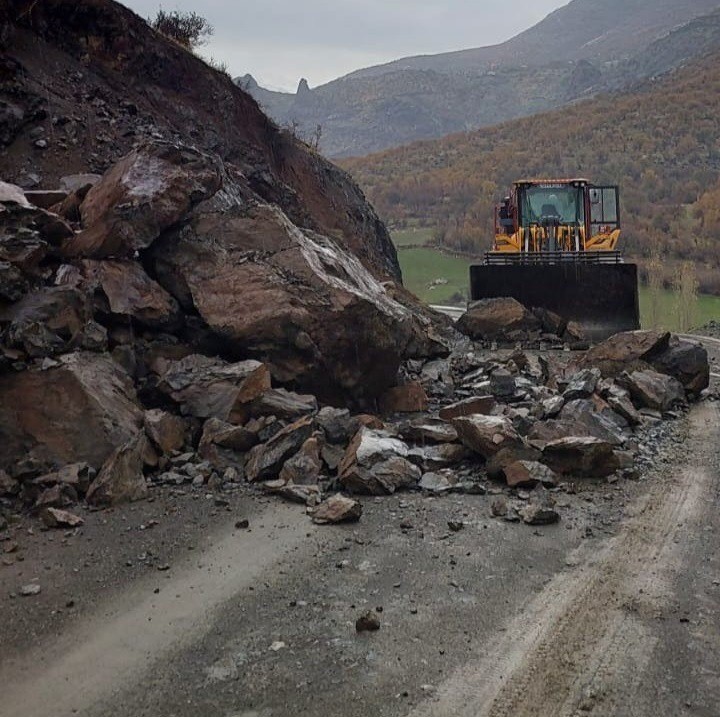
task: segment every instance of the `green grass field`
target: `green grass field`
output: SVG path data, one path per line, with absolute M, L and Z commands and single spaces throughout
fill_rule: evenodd
M 400 230 L 392 232 L 392 239 L 396 247 L 400 247 L 424 245 L 430 242 L 433 238 L 435 229 L 431 228 L 409 228 L 411 229 Z
M 458 304 L 457 298 L 459 294 L 467 299 L 468 291 L 470 260 L 452 257 L 428 248 L 429 249 L 399 249 L 398 254 L 403 274 L 405 286 L 426 303 L 443 305 Z M 698 298 L 696 309 L 696 325 L 701 326 L 712 319 L 720 321 L 720 297 L 703 295 Z M 664 291 L 660 298 L 660 312 L 662 327 L 669 330 L 677 330 L 678 322 L 675 313 L 675 297 L 672 291 Z M 650 309 L 649 291 L 644 287 L 640 287 L 641 323 L 648 328 Z M 439 279 L 446 280 L 446 284 L 431 286 L 432 282 Z

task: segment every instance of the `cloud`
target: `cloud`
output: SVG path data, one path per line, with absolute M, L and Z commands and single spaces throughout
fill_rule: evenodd
M 145 17 L 153 15 L 161 4 L 164 9 L 196 10 L 215 26 L 215 35 L 202 53 L 227 63 L 233 76 L 251 72 L 262 85 L 294 90 L 300 77 L 306 77 L 313 87 L 354 70 L 409 55 L 434 53 L 482 46 L 503 41 L 541 20 L 550 11 L 565 4 L 568 0 L 447 0 L 443 2 L 423 0 L 324 0 L 271 0 L 238 2 L 234 0 L 183 0 L 159 2 L 155 0 L 122 0 L 124 4 Z

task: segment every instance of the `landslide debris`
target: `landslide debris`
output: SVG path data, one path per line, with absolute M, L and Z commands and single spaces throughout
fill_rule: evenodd
M 22 182 L 36 174 L 41 191 L 4 181 L 0 186 L 0 526 L 17 510 L 35 512 L 48 528 L 80 527 L 82 506 L 100 508 L 142 499 L 167 486 L 214 493 L 219 506 L 229 491 L 258 490 L 304 505 L 315 524 L 361 520 L 362 502 L 353 496 L 383 496 L 407 489 L 439 494 L 533 491 L 527 504 L 498 501 L 493 513 L 535 526 L 560 519 L 553 497 L 576 481 L 635 476 L 635 460 L 652 454 L 663 419 L 676 417 L 707 387 L 709 371 L 705 350 L 669 335 L 646 331 L 621 334 L 585 353 L 551 350 L 584 343 L 575 326 L 505 299 L 474 305 L 459 325 L 471 338 L 463 337 L 403 292 L 387 233 L 348 178 L 267 121 L 252 101 L 223 76 L 156 35 L 127 10 L 108 0 L 78 3 L 56 0 L 49 3 L 9 3 L 28 12 L 3 17 L 8 79 L 0 93 L 11 93 L 17 112 L 5 113 L 3 180 Z M 101 153 L 87 125 L 62 99 L 71 79 L 80 105 L 105 118 Z M 55 139 L 38 155 L 25 134 L 37 122 L 60 128 Z M 38 47 L 56 59 L 52 106 L 35 92 L 50 77 Z M 160 69 L 147 77 L 145 51 Z M 118 32 L 135 38 L 135 45 L 121 48 Z M 59 168 L 79 173 L 60 180 Z M 117 87 L 126 86 L 129 96 L 119 100 Z

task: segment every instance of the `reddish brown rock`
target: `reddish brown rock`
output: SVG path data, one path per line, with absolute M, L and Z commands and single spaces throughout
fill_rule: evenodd
M 76 353 L 60 357 L 56 367 L 45 370 L 31 370 L 0 376 L 0 433 L 4 437 L 0 449 L 0 466 L 10 471 L 21 458 L 31 458 L 46 470 L 69 463 L 85 462 L 98 469 L 111 452 L 134 436 L 142 425 L 143 414 L 136 402 L 133 387 L 127 375 L 109 357 L 88 353 Z
M 512 442 L 503 447 L 488 459 L 485 467 L 489 477 L 496 479 L 501 479 L 506 477 L 506 471 L 508 467 L 518 462 L 535 462 L 539 460 L 541 456 L 541 451 L 536 447 L 527 445 L 523 442 Z
M 205 422 L 202 436 L 198 446 L 198 454 L 205 460 L 209 461 L 216 470 L 223 471 L 230 467 L 237 469 L 243 464 L 243 455 L 259 442 L 257 432 L 249 430 L 244 427 L 226 423 L 217 419 L 211 418 Z
M 148 492 L 147 484 L 143 472 L 144 458 L 147 447 L 147 439 L 143 433 L 138 433 L 135 437 L 113 452 L 102 467 L 97 477 L 90 486 L 86 498 L 88 503 L 95 505 L 112 505 L 140 500 L 146 497 Z
M 317 434 L 307 439 L 296 454 L 288 459 L 284 464 L 279 475 L 280 480 L 286 483 L 292 483 L 296 485 L 314 485 L 318 482 L 323 466 L 320 451 L 321 446 Z
M 558 477 L 548 466 L 536 461 L 515 461 L 504 468 L 504 473 L 507 485 L 510 487 L 533 487 L 540 483 L 547 487 L 551 487 L 557 485 Z
M 312 519 L 315 524 L 329 524 L 345 522 L 355 522 L 359 520 L 362 514 L 362 505 L 357 501 L 346 497 L 338 493 L 322 502 L 312 513 Z
M 383 394 L 380 399 L 380 407 L 382 412 L 386 414 L 393 413 L 413 413 L 426 411 L 428 407 L 428 397 L 423 386 L 418 382 L 411 382 L 390 389 Z
M 0 319 L 9 320 L 10 324 L 7 331 L 6 340 L 9 346 L 21 348 L 30 356 L 35 357 L 51 356 L 68 351 L 81 345 L 84 329 L 92 315 L 87 295 L 76 289 L 60 287 L 42 289 L 27 295 L 5 312 L 0 314 Z
M 663 411 L 669 410 L 674 406 L 686 404 L 686 397 L 683 387 L 677 379 L 667 375 L 649 371 L 635 371 L 623 374 L 618 381 L 628 390 L 635 404 L 642 408 L 648 408 Z
M 318 404 L 315 396 L 298 394 L 281 388 L 267 390 L 254 400 L 245 406 L 243 412 L 246 418 L 265 416 L 273 416 L 285 420 L 296 420 L 302 416 L 316 413 L 318 409 Z
M 161 453 L 167 454 L 179 450 L 183 447 L 188 427 L 187 422 L 183 419 L 160 409 L 152 409 L 145 412 L 144 417 L 144 426 L 146 434 Z
M 449 421 L 456 418 L 478 414 L 485 415 L 489 415 L 496 405 L 496 399 L 492 396 L 478 396 L 454 403 L 441 409 L 439 413 L 440 418 L 444 420 Z
M 112 167 L 88 192 L 80 207 L 84 230 L 66 242 L 64 250 L 68 256 L 102 257 L 115 256 L 131 256 L 135 251 L 149 247 L 162 231 L 182 220 L 196 204 L 213 195 L 221 185 L 221 168 L 217 158 L 188 147 L 180 147 L 168 143 L 154 142 L 143 145 L 126 156 Z
M 583 366 L 600 368 L 603 376 L 615 376 L 641 362 L 648 362 L 662 353 L 668 348 L 670 337 L 670 332 L 650 331 L 640 331 L 624 332 L 616 334 L 589 350 L 580 361 Z
M 78 501 L 78 493 L 72 486 L 58 483 L 42 491 L 36 500 L 34 506 L 35 509 L 41 509 L 47 507 L 66 507 L 75 503 Z
M 85 291 L 99 289 L 107 300 L 110 312 L 117 315 L 130 317 L 149 327 L 166 328 L 175 326 L 179 320 L 179 308 L 177 303 L 159 284 L 148 277 L 139 263 L 131 261 L 109 260 L 102 261 L 86 260 L 81 263 L 83 279 L 81 285 Z
M 231 423 L 245 421 L 246 406 L 256 399 L 271 387 L 270 373 L 267 366 L 257 361 L 250 360 L 232 364 L 216 359 L 198 355 L 192 355 L 178 361 L 172 362 L 163 375 L 158 388 L 176 402 L 184 414 L 202 418 L 214 417 Z
M 222 337 L 232 351 L 247 353 L 269 364 L 274 378 L 282 382 L 292 381 L 302 389 L 327 400 L 375 398 L 396 383 L 398 367 L 416 329 L 410 312 L 389 296 L 385 288 L 365 268 L 358 259 L 326 237 L 296 227 L 278 208 L 262 204 L 228 203 L 230 197 L 244 191 L 227 177 L 223 192 L 195 210 L 182 230 L 166 232 L 152 248 L 158 279 L 186 308 L 194 307 L 205 322 Z
M 429 443 L 455 443 L 458 439 L 457 432 L 453 426 L 442 420 L 427 418 L 421 418 L 400 427 L 400 434 L 404 440 L 422 444 Z
M 312 435 L 314 429 L 313 418 L 308 415 L 287 426 L 277 433 L 266 443 L 256 446 L 250 451 L 246 468 L 246 475 L 249 481 L 255 481 L 261 479 L 272 479 L 277 478 L 284 464 L 289 458 L 297 453 L 308 438 Z
M 516 446 L 522 446 L 522 440 L 510 421 L 506 417 L 494 416 L 472 415 L 453 419 L 452 423 L 455 428 L 462 443 L 466 446 L 486 459 L 490 458 L 503 449 Z
M 539 319 L 515 299 L 506 297 L 478 300 L 470 305 L 467 311 L 458 321 L 456 325 L 459 331 L 474 339 L 487 339 L 500 338 L 514 332 L 532 332 L 540 329 L 541 325 Z

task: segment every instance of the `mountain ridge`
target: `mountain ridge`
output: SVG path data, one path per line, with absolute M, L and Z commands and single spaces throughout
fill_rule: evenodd
M 623 20 L 620 8 L 626 5 L 618 0 L 605 0 L 601 5 L 584 0 L 574 0 L 538 24 L 502 45 L 405 59 L 358 71 L 313 89 L 305 87 L 301 95 L 263 90 L 250 75 L 237 80 L 280 125 L 289 126 L 306 140 L 317 135 L 317 127 L 321 128 L 320 148 L 330 157 L 359 156 L 421 139 L 432 139 L 451 133 L 473 129 L 545 111 L 603 90 L 616 89 L 645 78 L 646 65 L 631 60 L 653 45 L 660 47 L 675 33 L 707 12 L 720 8 L 719 0 L 702 0 L 690 4 L 685 0 L 663 0 L 655 4 L 642 0 L 632 0 Z M 600 48 L 588 47 L 587 11 L 605 12 L 604 29 L 613 17 L 615 38 Z M 546 41 L 565 27 L 569 30 L 578 25 L 585 32 L 573 43 L 562 43 L 564 54 L 554 51 L 558 44 Z M 533 40 L 523 52 L 517 51 L 517 43 L 524 44 L 529 32 Z M 711 49 L 720 48 L 720 33 L 715 33 Z M 492 55 L 499 46 L 511 61 Z M 690 54 L 697 55 L 701 48 L 695 46 Z M 529 56 L 535 61 L 522 66 Z M 642 22 L 650 28 L 641 32 Z

